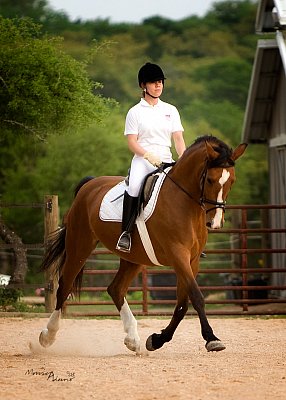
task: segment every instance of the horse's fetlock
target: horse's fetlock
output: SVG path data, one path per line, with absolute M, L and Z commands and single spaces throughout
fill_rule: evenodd
M 161 333 L 161 338 L 165 341 L 163 342 L 168 342 L 172 340 L 173 336 L 173 334 L 171 334 L 164 330 L 162 330 Z
M 172 338 L 172 336 L 166 334 L 166 332 L 162 331 L 161 334 L 154 333 L 147 339 L 146 346 L 147 350 L 152 351 L 156 350 L 160 348 L 165 344 L 163 343 L 169 342 Z

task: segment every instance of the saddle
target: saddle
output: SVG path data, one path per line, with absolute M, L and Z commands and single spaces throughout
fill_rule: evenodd
M 152 214 L 155 207 L 157 196 L 155 192 L 156 188 L 160 188 L 163 181 L 170 168 L 175 163 L 166 163 L 146 176 L 141 186 L 138 196 L 138 202 L 134 211 L 139 215 L 143 212 L 145 222 Z M 128 176 L 124 180 L 120 182 L 108 191 L 103 198 L 100 208 L 99 215 L 101 220 L 106 221 L 111 221 L 120 222 L 122 218 L 122 207 L 124 191 L 127 190 L 128 182 Z
M 163 171 L 171 166 L 175 165 L 175 161 L 171 163 L 162 163 L 160 167 L 148 174 L 146 176 L 142 184 L 139 192 L 138 205 L 138 214 L 139 214 L 142 207 L 145 208 L 149 201 L 152 195 L 156 182 L 159 177 L 159 174 L 163 172 Z

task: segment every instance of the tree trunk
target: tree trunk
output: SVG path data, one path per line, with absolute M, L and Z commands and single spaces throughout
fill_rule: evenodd
M 0 217 L 0 236 L 3 241 L 7 244 L 11 244 L 14 254 L 14 264 L 13 273 L 9 283 L 24 283 L 25 278 L 28 267 L 26 253 L 26 249 L 23 244 L 21 238 L 14 232 L 9 229 L 4 223 L 4 222 Z

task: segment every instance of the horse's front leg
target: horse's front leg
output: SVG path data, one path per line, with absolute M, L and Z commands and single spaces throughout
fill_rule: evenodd
M 175 270 L 176 270 L 178 282 L 178 302 L 171 321 L 168 327 L 161 332 L 161 334 L 153 334 L 147 339 L 146 346 L 148 350 L 155 350 L 163 346 L 163 344 L 171 340 L 174 332 L 182 319 L 183 319 L 187 311 L 188 305 L 188 300 L 190 299 L 194 308 L 197 312 L 200 320 L 202 335 L 206 342 L 206 349 L 209 351 L 217 351 L 224 350 L 225 348 L 224 344 L 215 336 L 205 314 L 205 304 L 203 296 L 198 286 L 191 268 L 188 262 L 188 258 L 187 257 L 184 263 L 183 257 L 177 262 Z
M 190 265 L 188 260 L 182 258 L 176 265 L 176 270 L 177 274 L 181 277 L 182 283 L 185 287 L 194 308 L 197 312 L 200 320 L 202 336 L 206 342 L 205 348 L 209 351 L 220 351 L 225 349 L 225 345 L 215 336 L 206 316 L 205 309 L 205 303 L 204 298 L 195 278 L 196 273 L 197 274 L 199 263 L 199 258 L 194 259 Z
M 179 279 L 177 279 L 177 304 L 175 309 L 171 320 L 169 324 L 166 328 L 162 330 L 160 334 L 154 333 L 147 338 L 146 345 L 147 350 L 152 351 L 156 350 L 160 348 L 167 342 L 171 341 L 173 335 L 182 319 L 183 319 L 188 309 L 188 305 L 189 301 L 188 293 L 186 292 L 184 287 Z
M 209 351 L 220 351 L 225 349 L 225 345 L 215 336 L 211 327 L 207 319 L 205 311 L 205 303 L 204 298 L 195 279 L 191 273 L 189 284 L 189 296 L 191 301 L 194 308 L 197 312 L 200 320 L 201 328 L 202 335 L 206 342 L 205 348 Z
M 129 306 L 125 297 L 129 286 L 134 278 L 135 278 L 142 268 L 141 265 L 134 264 L 120 258 L 120 266 L 118 271 L 113 281 L 109 286 L 107 290 L 109 294 L 112 298 L 120 314 L 121 319 L 123 323 L 124 330 L 127 334 L 125 338 L 124 343 L 129 350 L 136 352 L 137 355 L 141 354 L 140 339 L 138 333 L 137 326 L 137 322 L 129 307 Z

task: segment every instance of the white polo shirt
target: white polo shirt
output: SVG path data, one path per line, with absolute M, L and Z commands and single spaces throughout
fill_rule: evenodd
M 140 102 L 131 108 L 128 112 L 126 118 L 124 135 L 134 134 L 138 135 L 138 143 L 147 150 L 151 150 L 155 146 L 171 147 L 171 141 L 172 133 L 184 130 L 181 121 L 179 113 L 176 107 L 172 105 L 162 101 L 159 98 L 157 104 L 153 106 L 148 103 L 145 99 L 141 98 Z

